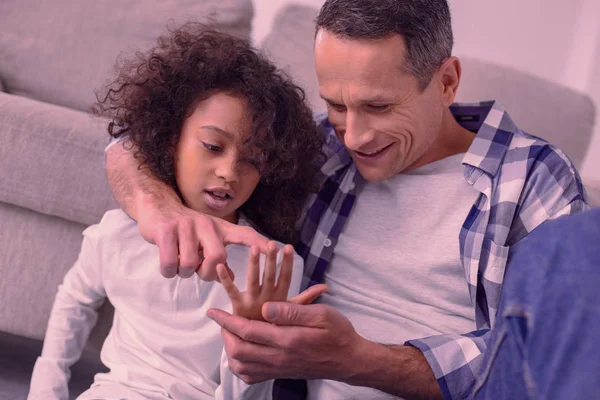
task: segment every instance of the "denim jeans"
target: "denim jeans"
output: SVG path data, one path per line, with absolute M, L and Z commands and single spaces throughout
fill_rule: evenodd
M 519 244 L 515 245 L 508 264 L 500 307 L 474 391 L 474 399 L 496 400 L 541 399 L 563 400 L 586 399 L 600 399 L 600 209 L 547 222 L 538 228 Z

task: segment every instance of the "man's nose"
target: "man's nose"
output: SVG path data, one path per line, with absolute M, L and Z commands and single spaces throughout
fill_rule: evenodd
M 365 144 L 372 140 L 373 136 L 364 119 L 359 114 L 353 113 L 348 113 L 346 117 L 346 126 L 345 133 L 343 137 L 345 146 L 350 150 L 354 151 L 359 150 Z

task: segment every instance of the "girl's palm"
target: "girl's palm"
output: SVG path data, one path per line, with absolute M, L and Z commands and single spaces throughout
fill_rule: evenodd
M 277 255 L 279 250 L 277 244 L 271 240 L 268 245 L 262 283 L 259 278 L 260 272 L 260 255 L 258 247 L 251 247 L 249 256 L 248 267 L 247 290 L 241 293 L 231 279 L 224 265 L 218 265 L 217 270 L 220 282 L 224 287 L 232 303 L 233 309 L 233 314 L 254 320 L 264 320 L 261 313 L 262 304 L 269 301 L 286 301 L 291 281 L 294 252 L 292 246 L 284 245 L 280 272 L 277 279 Z

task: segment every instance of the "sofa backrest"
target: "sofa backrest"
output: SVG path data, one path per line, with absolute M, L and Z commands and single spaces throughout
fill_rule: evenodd
M 294 79 L 306 92 L 306 96 L 314 111 L 322 111 L 326 109 L 324 101 L 319 96 L 318 86 L 315 72 L 313 46 L 314 42 L 315 20 L 318 10 L 308 6 L 296 5 L 285 6 L 275 17 L 272 29 L 262 42 L 261 49 L 281 68 L 291 75 Z
M 531 74 L 508 67 L 470 58 L 460 57 L 463 68 L 461 83 L 457 95 L 457 101 L 471 102 L 490 99 L 497 100 L 505 109 L 522 130 L 546 140 L 559 147 L 568 155 L 578 168 L 581 166 L 594 131 L 595 107 L 589 96 L 569 88 Z
M 594 125 L 595 109 L 589 96 L 555 83 L 518 70 L 486 62 L 461 57 L 463 73 L 456 100 L 472 102 L 486 100 L 497 100 L 522 129 L 529 133 L 543 138 L 564 150 L 579 168 L 588 148 Z M 309 101 L 315 111 L 325 110 L 325 104 L 319 97 L 318 86 L 315 73 L 313 49 L 315 20 L 318 10 L 311 7 L 294 5 L 283 8 L 275 18 L 272 30 L 262 43 L 263 50 L 268 53 L 277 64 L 286 70 L 305 90 Z
M 158 36 L 167 32 L 167 25 L 172 27 L 190 20 L 206 21 L 210 19 L 218 29 L 249 37 L 253 12 L 252 0 L 164 0 L 153 2 L 142 0 L 107 0 L 91 1 L 69 0 L 44 1 L 38 0 L 1 0 L 0 6 L 0 78 L 6 92 L 76 109 L 86 111 L 95 100 L 94 90 L 98 89 L 114 75 L 113 67 L 120 52 L 130 52 L 147 49 L 155 44 Z

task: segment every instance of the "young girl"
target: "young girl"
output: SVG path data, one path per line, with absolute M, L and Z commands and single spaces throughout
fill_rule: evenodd
M 288 243 L 294 240 L 294 226 L 315 180 L 322 139 L 316 130 L 311 113 L 304 102 L 303 92 L 243 40 L 209 30 L 199 24 L 188 24 L 159 39 L 157 47 L 122 65 L 119 76 L 97 107 L 97 113 L 110 116 L 109 133 L 127 146 L 134 146 L 145 167 L 174 188 L 187 207 L 234 223 L 249 225 L 279 241 Z M 220 365 L 223 345 L 219 327 L 204 314 L 210 308 L 224 308 L 249 318 L 260 318 L 260 307 L 265 301 L 286 299 L 299 291 L 303 263 L 290 246 L 285 246 L 278 259 L 278 244 L 271 241 L 267 254 L 259 261 L 259 249 L 233 245 L 227 247 L 227 263 L 234 273 L 237 285 L 246 292 L 241 295 L 228 286 L 231 302 L 221 283 L 201 281 L 198 277 L 165 279 L 160 274 L 158 248 L 142 238 L 134 221 L 120 210 L 106 212 L 100 223 L 86 229 L 79 257 L 59 288 L 49 321 L 42 354 L 36 361 L 29 399 L 68 399 L 69 367 L 80 357 L 90 331 L 97 319 L 97 310 L 107 298 L 116 309 L 112 327 L 102 349 L 101 359 L 111 372 L 96 375 L 94 384 L 79 399 L 184 399 L 233 398 L 260 399 L 270 397 L 272 381 L 248 386 Z M 309 302 L 321 292 L 322 287 L 302 295 L 303 302 Z M 264 270 L 261 282 L 258 269 Z

